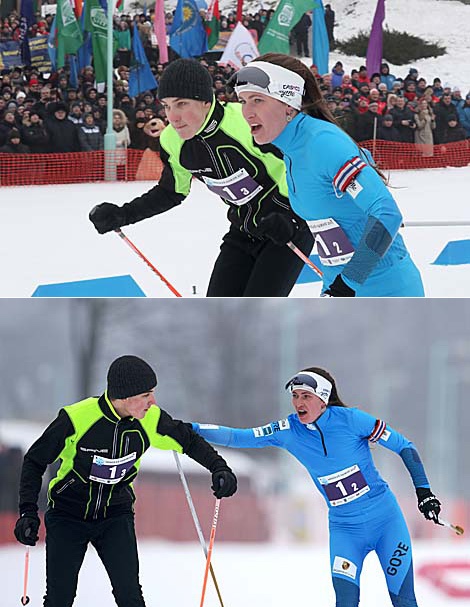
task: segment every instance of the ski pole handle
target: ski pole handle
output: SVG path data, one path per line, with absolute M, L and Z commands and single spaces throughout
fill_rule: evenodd
M 30 602 L 29 596 L 27 596 L 28 575 L 29 571 L 29 547 L 27 547 L 26 550 L 25 554 L 24 571 L 24 581 L 23 594 L 20 600 L 20 601 L 22 605 L 26 605 Z
M 460 536 L 464 534 L 464 530 L 461 526 L 453 524 L 439 517 L 438 522 L 441 525 L 449 528 L 453 530 L 456 534 Z

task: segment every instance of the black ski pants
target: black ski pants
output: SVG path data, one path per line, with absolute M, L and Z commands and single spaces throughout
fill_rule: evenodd
M 44 598 L 44 607 L 71 607 L 76 595 L 79 572 L 89 543 L 94 546 L 108 574 L 116 604 L 120 607 L 146 607 L 139 582 L 139 567 L 134 522 L 134 516 L 132 512 L 122 514 L 107 519 L 94 521 L 82 521 L 71 517 L 65 513 L 50 509 L 45 513 L 46 539 L 46 594 Z
M 304 265 L 303 261 L 292 251 L 286 246 L 278 246 L 268 239 L 264 241 L 256 240 L 232 226 L 225 236 L 209 282 L 207 297 L 287 297 L 292 289 Z M 309 229 L 306 225 L 297 231 L 293 239 L 294 244 L 308 257 L 313 247 L 314 239 Z

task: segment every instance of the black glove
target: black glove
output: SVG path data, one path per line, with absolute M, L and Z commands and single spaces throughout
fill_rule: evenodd
M 218 499 L 231 496 L 237 491 L 237 478 L 230 468 L 224 467 L 225 468 L 220 468 L 212 473 L 212 484 L 211 488 L 216 498 Z
M 298 229 L 298 225 L 294 218 L 282 213 L 272 212 L 261 218 L 258 224 L 256 235 L 263 236 L 268 238 L 273 241 L 276 245 L 283 246 L 287 244 L 287 242 L 291 241 Z
M 90 212 L 89 217 L 90 221 L 93 223 L 97 231 L 102 234 L 115 230 L 126 224 L 126 214 L 122 208 L 112 203 L 105 202 L 95 206 Z
M 39 539 L 38 532 L 40 524 L 40 520 L 36 512 L 25 512 L 20 517 L 15 524 L 14 534 L 17 540 L 24 545 L 34 546 Z
M 343 280 L 340 274 L 336 276 L 336 277 L 332 284 L 323 292 L 322 296 L 339 297 L 355 297 L 356 294 L 354 290 L 349 287 Z
M 441 504 L 439 501 L 429 488 L 417 488 L 416 491 L 418 502 L 418 509 L 424 516 L 428 520 L 433 520 L 435 524 L 439 524 L 439 516 L 441 509 Z

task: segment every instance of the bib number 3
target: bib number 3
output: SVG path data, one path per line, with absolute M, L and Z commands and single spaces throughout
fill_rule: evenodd
M 105 484 L 116 484 L 124 477 L 126 473 L 133 465 L 136 460 L 136 451 L 130 454 L 121 458 L 114 459 L 112 458 L 105 458 L 94 454 L 90 472 L 89 479 L 98 482 Z
M 242 168 L 232 175 L 222 179 L 215 179 L 203 177 L 206 186 L 215 194 L 223 198 L 226 202 L 240 206 L 248 202 L 264 189 L 248 174 L 246 170 Z

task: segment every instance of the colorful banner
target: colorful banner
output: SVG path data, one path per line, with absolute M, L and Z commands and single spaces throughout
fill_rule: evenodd
M 175 11 L 173 23 L 170 33 L 170 45 L 175 52 L 181 57 L 186 58 L 202 56 L 208 50 L 207 45 L 207 36 L 198 8 L 193 0 L 179 0 Z
M 243 0 L 237 0 L 237 4 L 236 19 L 237 22 L 241 22 L 243 17 Z
M 70 0 L 59 0 L 57 4 L 56 24 L 57 30 L 57 67 L 60 68 L 65 65 L 65 55 L 70 54 L 75 54 L 81 46 L 83 41 L 81 31 L 70 2 Z
M 212 0 L 211 4 L 208 10 L 206 17 L 205 28 L 207 33 L 208 43 L 208 49 L 210 50 L 217 44 L 219 39 L 220 25 L 220 19 L 219 0 Z
M 289 35 L 292 29 L 306 12 L 318 6 L 314 0 L 281 0 L 275 12 L 271 18 L 259 42 L 258 47 L 260 54 L 268 52 L 274 52 L 290 54 Z
M 30 39 L 29 43 L 31 58 L 31 66 L 42 73 L 50 73 L 52 70 L 51 62 L 48 49 L 48 35 L 41 35 Z
M 93 64 L 95 72 L 95 79 L 97 83 L 102 83 L 106 82 L 107 72 L 107 18 L 105 12 L 101 6 L 99 0 L 87 0 L 85 8 L 85 22 L 84 29 L 91 34 L 92 38 L 93 58 Z
M 380 73 L 380 68 L 382 60 L 383 46 L 383 33 L 382 26 L 385 16 L 385 4 L 384 0 L 378 0 L 372 26 L 367 50 L 366 61 L 367 74 L 370 78 L 375 73 Z
M 231 35 L 223 54 L 219 61 L 222 64 L 228 64 L 237 69 L 239 69 L 247 64 L 255 58 L 259 56 L 259 53 L 255 42 L 249 31 L 240 23 L 237 24 Z
M 0 43 L 0 69 L 10 69 L 17 66 L 22 66 L 22 62 L 20 50 L 20 43 L 11 41 L 9 42 Z
M 129 84 L 128 92 L 131 97 L 135 97 L 142 92 L 154 89 L 158 86 L 154 76 L 152 72 L 141 41 L 135 21 L 133 27 L 132 50 L 132 57 L 130 69 Z
M 164 64 L 168 62 L 168 50 L 166 32 L 164 0 L 156 0 L 154 19 L 154 31 L 157 41 L 159 52 L 159 62 Z
M 329 53 L 329 43 L 325 20 L 325 13 L 322 0 L 317 0 L 318 3 L 313 13 L 313 25 L 312 29 L 313 37 L 312 49 L 313 61 L 317 67 L 320 75 L 327 74 L 329 71 L 328 65 Z

